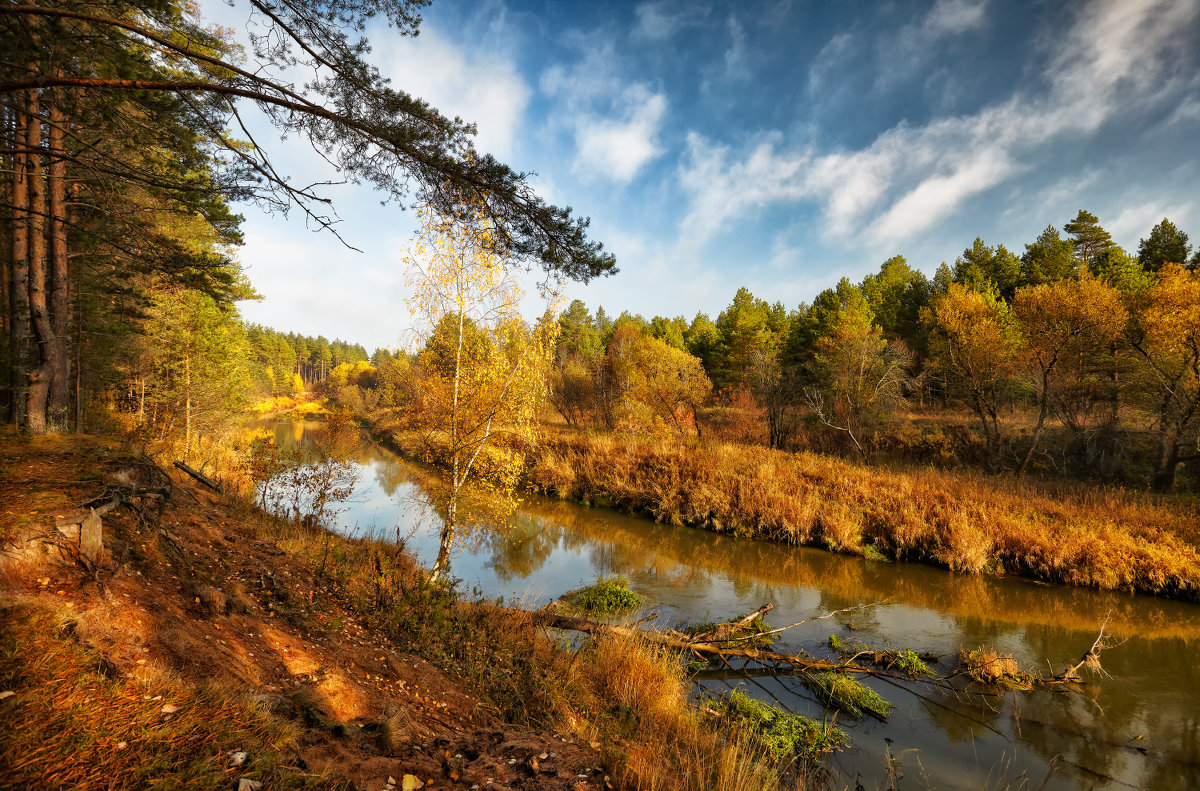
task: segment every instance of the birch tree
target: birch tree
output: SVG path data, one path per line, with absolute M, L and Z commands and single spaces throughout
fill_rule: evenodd
M 524 293 L 517 279 L 518 266 L 498 250 L 494 224 L 479 207 L 468 207 L 451 218 L 427 207 L 419 210 L 419 230 L 405 257 L 411 296 L 407 302 L 424 347 L 417 359 L 421 379 L 420 396 L 403 410 L 407 425 L 421 433 L 424 459 L 447 470 L 434 497 L 444 517 L 437 558 L 429 576 L 432 582 L 446 571 L 454 543 L 489 521 L 494 523 L 515 508 L 515 488 L 521 467 L 519 458 L 495 442 L 501 436 L 532 440 L 535 414 L 545 397 L 545 373 L 551 359 L 558 324 L 555 305 L 535 327 L 528 327 L 518 311 Z M 544 293 L 553 301 L 552 290 L 547 286 Z

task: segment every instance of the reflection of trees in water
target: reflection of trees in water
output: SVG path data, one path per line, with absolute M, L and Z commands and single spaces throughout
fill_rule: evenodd
M 1005 721 L 1008 717 L 1001 714 L 999 700 L 964 696 L 959 699 L 935 695 L 930 696 L 935 702 L 921 700 L 920 704 L 930 720 L 939 726 L 950 743 L 969 743 L 983 740 L 987 743 L 1002 738 L 983 727 L 988 725 L 1001 733 L 1008 732 Z
M 563 528 L 548 520 L 529 515 L 518 514 L 510 522 L 506 530 L 494 533 L 486 540 L 492 556 L 487 564 L 500 580 L 507 582 L 516 579 L 523 579 L 539 571 L 557 547 L 563 534 Z
M 1019 624 L 995 620 L 973 614 L 968 615 L 955 615 L 952 619 L 962 648 L 975 648 L 981 646 L 996 646 L 1003 638 L 1023 634 L 1023 627 Z M 1047 656 L 1044 654 L 1034 654 L 1039 658 Z
M 1180 723 L 1174 716 L 1166 726 L 1167 730 L 1156 728 L 1158 732 L 1166 732 L 1175 734 L 1177 748 L 1170 751 L 1177 756 L 1181 756 L 1185 760 L 1173 760 L 1169 761 L 1148 759 L 1148 765 L 1140 785 L 1145 788 L 1152 789 L 1189 788 L 1193 789 L 1200 788 L 1200 765 L 1196 760 L 1196 756 L 1200 756 L 1200 720 L 1193 716 Z M 1146 745 L 1147 749 L 1153 750 L 1158 749 L 1153 745 Z
M 422 498 L 425 503 L 428 499 L 416 478 L 411 473 L 406 466 L 391 460 L 383 459 L 375 463 L 375 480 L 380 489 L 389 497 L 395 497 L 397 490 L 404 488 L 413 490 L 412 494 L 417 495 Z
M 564 542 L 569 547 L 597 542 L 618 543 L 632 551 L 656 558 L 660 565 L 667 562 L 701 568 L 738 580 L 751 580 L 787 588 L 802 587 L 840 596 L 845 606 L 862 602 L 884 600 L 959 617 L 970 617 L 1009 624 L 1015 629 L 1028 624 L 1045 624 L 1092 635 L 1106 615 L 1111 615 L 1110 631 L 1148 636 L 1200 637 L 1200 608 L 1183 603 L 1122 594 L 1052 586 L 980 575 L 962 575 L 913 564 L 872 562 L 813 549 L 737 539 L 703 530 L 671 527 L 598 509 L 587 509 L 568 503 L 539 500 L 525 503 L 522 507 L 568 527 Z
M 1131 762 L 1133 755 L 1124 743 L 1133 712 L 1101 710 L 1092 696 L 1100 694 L 1099 687 L 1084 687 L 1079 690 L 1054 694 L 1043 692 L 1026 695 L 1022 703 L 1018 741 L 1024 746 L 1048 761 L 1060 755 L 1067 764 L 1063 771 L 1077 775 L 1080 770 L 1075 767 L 1128 781 L 1137 777 Z M 1079 776 L 1081 780 L 1090 780 L 1085 773 Z

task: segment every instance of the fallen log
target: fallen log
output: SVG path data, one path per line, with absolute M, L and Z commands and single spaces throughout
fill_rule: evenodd
M 784 665 L 803 672 L 815 672 L 838 671 L 874 675 L 878 671 L 856 665 L 823 660 L 798 654 L 790 654 L 749 647 L 719 645 L 714 643 L 690 641 L 685 637 L 669 633 L 605 624 L 581 618 L 541 610 L 531 613 L 535 623 L 544 626 L 596 635 L 603 634 L 612 634 L 632 639 L 640 639 L 668 647 L 693 652 L 701 656 L 738 657 L 760 662 Z
M 740 637 L 747 636 L 740 633 L 747 629 L 756 619 L 761 618 L 774 607 L 773 603 L 768 603 L 747 615 L 735 620 L 718 624 L 704 631 L 690 636 L 692 642 L 724 641 L 734 634 Z
M 213 490 L 223 494 L 223 489 L 221 485 L 199 471 L 191 467 L 182 461 L 176 460 L 173 465 L 186 473 L 202 484 Z

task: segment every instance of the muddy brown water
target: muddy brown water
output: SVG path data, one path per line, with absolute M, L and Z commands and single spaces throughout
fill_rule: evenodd
M 925 687 L 866 681 L 896 707 L 886 721 L 840 717 L 836 723 L 853 739 L 853 747 L 833 757 L 837 787 L 888 787 L 888 756 L 899 763 L 900 788 L 931 789 L 1200 789 L 1200 605 L 1042 584 L 1019 579 L 958 575 L 921 565 L 874 562 L 817 550 L 744 540 L 543 498 L 527 498 L 504 529 L 457 550 L 450 569 L 465 590 L 533 608 L 604 575 L 622 574 L 664 625 L 727 619 L 772 602 L 771 624 L 781 626 L 830 611 L 859 606 L 864 608 L 786 631 L 778 647 L 827 656 L 829 634 L 875 647 L 909 648 L 943 656 L 946 670 L 959 649 L 990 646 L 1013 655 L 1023 667 L 1058 671 L 1077 660 L 1092 643 L 1104 619 L 1125 642 L 1102 654 L 1106 673 L 1071 691 L 1008 692 L 981 699 L 949 698 Z M 359 476 L 354 495 L 334 517 L 339 532 L 399 538 L 427 565 L 436 555 L 439 520 L 425 493 L 429 472 L 406 462 L 364 437 L 350 453 Z M 793 711 L 822 718 L 822 707 L 795 680 L 711 672 L 697 677 L 697 694 L 719 694 L 732 686 Z M 320 422 L 280 421 L 270 424 L 281 446 L 307 445 L 324 430 Z

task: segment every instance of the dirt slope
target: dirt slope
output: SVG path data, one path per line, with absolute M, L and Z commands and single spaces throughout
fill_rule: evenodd
M 562 789 L 606 786 L 598 751 L 560 734 L 527 732 L 495 720 L 462 681 L 378 637 L 357 614 L 349 592 L 316 577 L 313 566 L 266 539 L 261 519 L 173 470 L 168 480 L 146 460 L 123 454 L 112 441 L 94 438 L 42 438 L 32 441 L 0 436 L 0 696 L 0 731 L 13 735 L 0 746 L 0 788 L 128 788 L 150 785 L 235 788 L 242 779 L 265 781 L 264 787 L 351 787 L 370 791 L 420 782 L 427 788 Z M 167 488 L 170 495 L 146 494 L 103 515 L 104 551 L 91 572 L 78 559 L 79 525 L 80 505 L 97 497 Z

